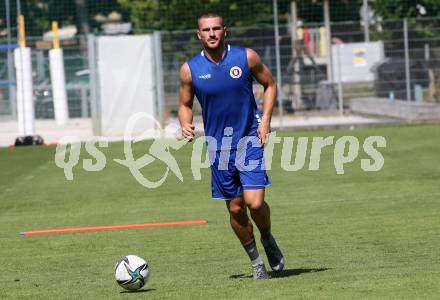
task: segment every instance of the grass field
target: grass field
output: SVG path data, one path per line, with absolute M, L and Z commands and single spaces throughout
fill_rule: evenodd
M 363 172 L 359 161 L 365 154 L 346 166 L 344 175 L 336 175 L 333 163 L 333 147 L 324 148 L 319 171 L 286 172 L 280 168 L 280 150 L 276 152 L 270 175 L 274 185 L 268 189 L 267 198 L 272 210 L 273 231 L 287 259 L 286 271 L 279 276 L 263 282 L 252 282 L 248 259 L 229 226 L 228 216 L 222 201 L 210 199 L 209 171 L 205 170 L 201 181 L 193 181 L 189 167 L 191 148 L 187 146 L 176 153 L 184 178 L 183 184 L 171 173 L 165 184 L 156 189 L 146 189 L 136 182 L 127 168 L 111 160 L 123 157 L 123 143 L 114 143 L 104 150 L 108 164 L 102 172 L 85 172 L 81 162 L 73 169 L 74 181 L 66 181 L 62 170 L 54 165 L 54 147 L 0 149 L 0 252 L 2 271 L 0 275 L 0 299 L 16 298 L 25 299 L 165 299 L 202 299 L 363 298 L 437 298 L 440 293 L 440 126 L 425 125 L 332 131 L 284 132 L 284 136 L 330 136 L 355 135 L 361 141 L 369 135 L 383 135 L 387 141 L 387 147 L 380 150 L 386 162 L 380 172 Z M 113 279 L 114 264 L 123 255 L 134 253 L 146 258 L 151 266 L 151 279 L 140 293 L 124 293 Z M 23 230 L 186 220 L 205 219 L 210 223 L 204 225 L 60 234 L 20 237 L 18 233 Z M 159 162 L 145 167 L 144 174 L 150 178 L 159 178 L 165 167 Z M 145 143 L 135 147 L 138 155 L 146 153 Z M 90 158 L 83 148 L 82 158 Z

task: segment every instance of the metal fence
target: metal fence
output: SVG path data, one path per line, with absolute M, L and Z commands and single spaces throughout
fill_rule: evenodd
M 325 37 L 324 23 L 302 24 L 294 30 L 291 25 L 279 24 L 280 67 L 283 110 L 287 113 L 303 109 L 318 109 L 334 108 L 339 96 L 346 104 L 348 99 L 355 97 L 376 96 L 415 101 L 439 101 L 440 53 L 440 18 L 425 18 L 390 21 L 382 21 L 369 26 L 369 41 L 366 41 L 365 28 L 358 22 L 330 23 L 332 45 L 349 45 L 353 43 L 380 42 L 383 46 L 384 59 L 374 67 L 375 77 L 369 81 L 343 82 L 337 76 L 329 79 L 329 52 L 322 41 Z M 179 69 L 182 63 L 200 51 L 201 47 L 196 38 L 195 30 L 162 32 L 163 79 L 165 92 L 165 112 L 176 113 L 178 105 Z M 70 117 L 90 117 L 90 92 L 86 44 L 80 36 L 61 44 L 64 51 Z M 53 118 L 53 105 L 50 85 L 48 63 L 48 43 L 39 38 L 29 39 L 28 43 L 33 49 L 33 71 L 36 118 Z M 231 28 L 228 43 L 252 48 L 256 50 L 275 76 L 276 74 L 275 26 L 267 25 Z M 13 86 L 6 84 L 0 85 L 0 115 L 14 116 Z M 0 79 L 8 78 L 7 51 L 1 51 L 0 56 Z M 340 57 L 334 55 L 330 67 L 335 68 Z M 326 105 L 322 105 L 322 97 L 330 98 Z
M 63 49 L 69 113 L 70 118 L 84 118 L 90 116 L 90 86 L 88 72 L 88 61 L 87 48 L 81 36 L 61 43 Z M 36 38 L 32 37 L 28 39 L 28 44 L 32 49 L 32 71 L 35 107 L 35 117 L 38 119 L 54 119 L 54 112 L 50 77 L 48 51 L 51 47 L 52 43 L 41 38 Z M 0 90 L 0 115 L 4 116 L 16 117 L 15 99 L 15 71 L 12 66 L 12 80 L 4 80 Z M 8 51 L 2 51 L 0 54 L 0 78 L 8 78 Z M 12 50 L 10 50 L 10 64 L 13 66 Z
M 338 100 L 338 94 L 343 97 L 343 103 L 354 97 L 376 96 L 381 97 L 394 97 L 395 99 L 425 101 L 439 101 L 440 51 L 440 19 L 406 19 L 395 21 L 385 21 L 369 27 L 369 40 L 366 42 L 365 28 L 358 22 L 331 23 L 331 37 L 333 45 L 349 45 L 353 43 L 369 43 L 378 42 L 383 45 L 383 59 L 373 67 L 374 78 L 370 80 L 343 82 L 338 78 L 328 78 L 329 54 L 320 41 L 325 33 L 323 23 L 303 24 L 296 29 L 297 40 L 292 39 L 292 27 L 288 25 L 279 25 L 279 37 L 282 86 L 283 108 L 287 113 L 295 110 L 331 107 L 335 105 L 320 106 L 318 100 L 323 91 L 334 101 Z M 193 31 L 162 32 L 163 52 L 163 60 L 166 110 L 173 112 L 177 110 L 178 73 L 180 65 L 186 60 L 200 51 L 201 47 Z M 230 29 L 229 43 L 253 48 L 259 53 L 263 61 L 276 76 L 275 27 L 268 25 L 250 27 Z M 338 55 L 333 55 L 331 62 L 333 68 L 337 67 Z M 308 38 L 304 35 L 307 30 Z

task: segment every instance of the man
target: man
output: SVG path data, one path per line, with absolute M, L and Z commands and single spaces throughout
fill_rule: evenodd
M 247 208 L 261 235 L 261 239 L 271 267 L 274 271 L 281 271 L 284 267 L 284 258 L 271 233 L 270 208 L 264 200 L 265 189 L 270 183 L 263 166 L 263 148 L 270 130 L 271 117 L 276 98 L 276 85 L 268 68 L 262 62 L 255 50 L 225 44 L 226 30 L 221 16 L 214 12 L 206 12 L 198 17 L 198 28 L 197 35 L 203 46 L 203 51 L 182 65 L 180 72 L 179 117 L 183 137 L 188 140 L 193 140 L 194 131 L 192 107 L 195 94 L 201 105 L 206 137 L 211 164 L 212 184 L 212 198 L 224 199 L 229 212 L 231 226 L 250 258 L 252 267 L 253 279 L 265 279 L 269 278 L 264 264 L 258 252 L 253 233 L 253 226 L 247 215 Z M 253 77 L 264 87 L 262 116 L 258 115 L 252 88 Z M 249 168 L 252 162 L 253 168 Z

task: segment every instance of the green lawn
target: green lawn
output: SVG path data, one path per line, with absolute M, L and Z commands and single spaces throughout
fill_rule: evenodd
M 156 189 L 146 189 L 136 182 L 127 168 L 112 161 L 113 158 L 123 158 L 123 143 L 114 143 L 104 150 L 108 164 L 102 172 L 85 172 L 81 163 L 73 169 L 74 181 L 66 181 L 62 170 L 54 164 L 54 147 L 0 149 L 0 252 L 2 271 L 0 275 L 0 299 L 133 299 L 137 298 L 212 299 L 351 298 L 437 298 L 440 291 L 440 126 L 426 125 L 331 131 L 284 132 L 283 136 L 330 136 L 355 135 L 361 142 L 369 135 L 383 135 L 387 141 L 387 147 L 380 150 L 386 160 L 383 169 L 377 172 L 363 172 L 360 166 L 360 158 L 368 158 L 363 152 L 353 163 L 346 164 L 345 175 L 336 175 L 333 163 L 333 147 L 324 148 L 319 171 L 302 170 L 295 172 L 283 171 L 280 166 L 280 147 L 276 152 L 270 174 L 273 184 L 268 190 L 267 198 L 272 210 L 273 232 L 286 257 L 286 271 L 278 277 L 262 282 L 255 282 L 249 278 L 250 270 L 247 256 L 229 227 L 228 216 L 222 201 L 210 199 L 210 179 L 208 170 L 203 170 L 201 182 L 192 180 L 190 165 L 191 144 L 175 154 L 185 177 L 182 184 L 171 172 L 165 184 Z M 113 269 L 117 260 L 125 254 L 136 254 L 149 260 L 152 274 L 142 293 L 124 293 L 114 280 Z M 58 234 L 21 237 L 18 233 L 23 230 L 204 219 L 207 225 Z M 144 168 L 143 173 L 150 178 L 160 178 L 165 166 L 156 162 Z M 139 156 L 146 152 L 146 142 L 135 147 Z M 82 148 L 82 158 L 91 158 Z

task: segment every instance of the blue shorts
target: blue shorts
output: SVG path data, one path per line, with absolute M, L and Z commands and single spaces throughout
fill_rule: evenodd
M 229 200 L 242 194 L 243 189 L 263 189 L 271 184 L 264 168 L 264 147 L 247 147 L 245 152 L 234 149 L 230 150 L 225 150 L 213 151 L 209 153 L 211 162 L 212 197 L 218 199 Z

